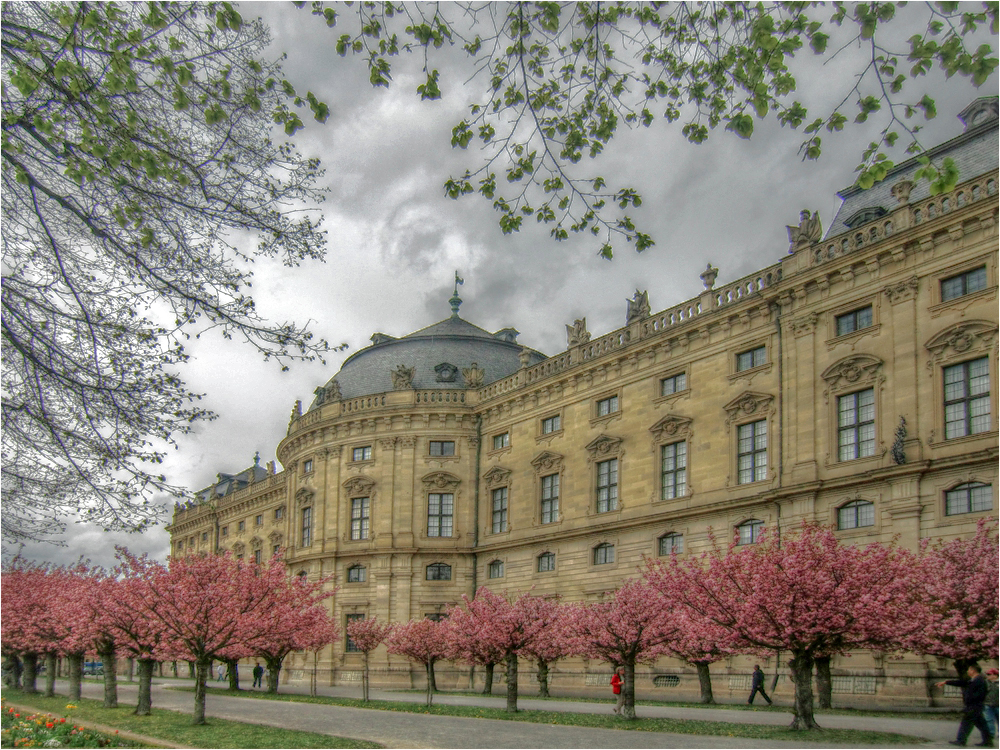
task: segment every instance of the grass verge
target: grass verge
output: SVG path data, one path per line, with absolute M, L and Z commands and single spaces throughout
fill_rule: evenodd
M 208 725 L 194 726 L 189 714 L 154 708 L 151 716 L 141 717 L 134 715 L 134 706 L 123 705 L 115 709 L 105 709 L 100 700 L 84 699 L 69 705 L 65 696 L 50 698 L 11 689 L 4 689 L 4 699 L 9 702 L 29 706 L 57 717 L 95 723 L 140 734 L 170 743 L 202 748 L 380 748 L 380 744 L 322 734 L 233 721 L 208 717 Z
M 246 691 L 233 691 L 209 687 L 213 694 L 247 698 L 328 705 L 421 714 L 514 721 L 605 729 L 674 733 L 695 735 L 750 738 L 770 741 L 809 742 L 860 745 L 911 745 L 924 743 L 922 738 L 900 734 L 862 730 L 824 729 L 806 732 L 792 730 L 784 726 L 749 724 L 715 721 L 661 718 L 641 718 L 630 721 L 608 714 L 575 713 L 551 711 L 525 710 L 512 714 L 500 709 L 477 706 L 461 706 L 437 704 L 428 707 L 421 703 L 375 700 L 365 702 L 360 699 Z M 170 689 L 193 691 L 191 687 L 178 687 Z

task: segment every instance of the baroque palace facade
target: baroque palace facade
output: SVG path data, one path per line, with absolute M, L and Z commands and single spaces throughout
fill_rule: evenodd
M 817 218 L 803 211 L 799 227 L 789 227 L 790 251 L 777 263 L 751 276 L 716 288 L 717 268 L 704 271 L 700 296 L 654 314 L 643 292 L 629 302 L 626 326 L 595 339 L 582 319 L 567 327 L 568 348 L 551 358 L 517 344 L 514 328 L 489 333 L 460 318 L 457 285 L 450 318 L 402 338 L 375 333 L 370 346 L 350 356 L 307 408 L 297 402 L 277 456 L 284 470 L 256 465 L 199 492 L 196 501 L 177 506 L 170 528 L 173 555 L 228 550 L 257 560 L 282 546 L 294 574 L 334 576 L 339 588 L 332 605 L 342 625 L 351 618 L 376 616 L 387 622 L 439 615 L 480 586 L 581 600 L 599 597 L 635 574 L 645 558 L 699 552 L 708 546 L 709 530 L 753 544 L 762 529 L 794 529 L 803 519 L 829 524 L 846 543 L 893 540 L 914 550 L 922 540 L 970 535 L 981 518 L 996 519 L 998 298 L 997 98 L 984 98 L 963 110 L 964 133 L 931 151 L 933 159 L 953 158 L 962 175 L 955 191 L 933 197 L 926 182 L 914 182 L 915 160 L 897 165 L 883 182 L 866 191 L 853 187 L 841 192 L 842 206 L 824 237 Z M 943 695 L 930 684 L 951 669 L 944 660 L 910 655 L 898 660 L 859 653 L 833 663 L 835 701 L 849 705 L 853 696 L 885 704 L 932 702 Z M 318 655 L 290 656 L 285 675 L 295 680 L 317 670 L 320 679 L 338 685 L 359 679 L 361 659 L 344 638 Z M 636 676 L 640 695 L 684 699 L 698 695 L 696 671 L 679 661 L 664 659 Z M 551 672 L 552 688 L 567 693 L 606 692 L 607 665 L 565 659 Z M 749 688 L 749 660 L 736 657 L 711 665 L 717 697 L 743 697 Z M 376 685 L 422 685 L 421 671 L 379 649 L 372 668 Z M 444 663 L 438 670 L 441 685 L 468 685 L 469 667 Z M 778 656 L 761 662 L 769 674 L 786 672 Z M 783 674 L 776 692 L 790 690 Z

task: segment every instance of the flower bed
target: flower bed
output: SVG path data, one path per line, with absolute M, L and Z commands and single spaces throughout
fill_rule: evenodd
M 57 718 L 49 714 L 31 714 L 0 705 L 0 747 L 9 748 L 70 748 L 139 747 L 134 743 L 123 741 L 114 735 L 110 735 L 75 725 L 64 718 Z M 76 707 L 68 704 L 67 709 Z

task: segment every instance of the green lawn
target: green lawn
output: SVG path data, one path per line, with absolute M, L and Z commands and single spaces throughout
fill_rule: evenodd
M 835 743 L 857 745 L 911 745 L 924 743 L 924 739 L 911 736 L 873 731 L 825 729 L 807 732 L 794 731 L 783 726 L 744 724 L 730 722 L 655 718 L 644 718 L 628 721 L 610 714 L 584 714 L 550 711 L 526 710 L 511 714 L 502 709 L 473 706 L 457 706 L 437 704 L 428 707 L 421 703 L 374 700 L 365 703 L 360 699 L 246 691 L 230 691 L 208 686 L 212 693 L 246 698 L 308 703 L 434 715 L 503 720 L 621 730 L 660 732 L 713 736 L 740 737 L 774 741 Z M 193 691 L 193 687 L 172 689 Z
M 192 726 L 190 714 L 154 708 L 152 714 L 146 717 L 134 716 L 134 705 L 122 705 L 115 709 L 105 709 L 99 700 L 83 699 L 70 708 L 66 697 L 45 698 L 40 694 L 28 694 L 12 689 L 4 689 L 4 701 L 30 707 L 57 717 L 105 725 L 173 743 L 202 748 L 379 748 L 380 744 L 321 734 L 232 721 L 208 717 L 208 725 Z

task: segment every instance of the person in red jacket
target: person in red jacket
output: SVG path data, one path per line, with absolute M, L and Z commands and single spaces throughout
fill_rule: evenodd
M 615 714 L 619 714 L 624 702 L 624 693 L 622 688 L 623 682 L 623 668 L 619 666 L 615 671 L 610 682 L 613 692 L 617 698 L 616 706 L 613 710 Z

